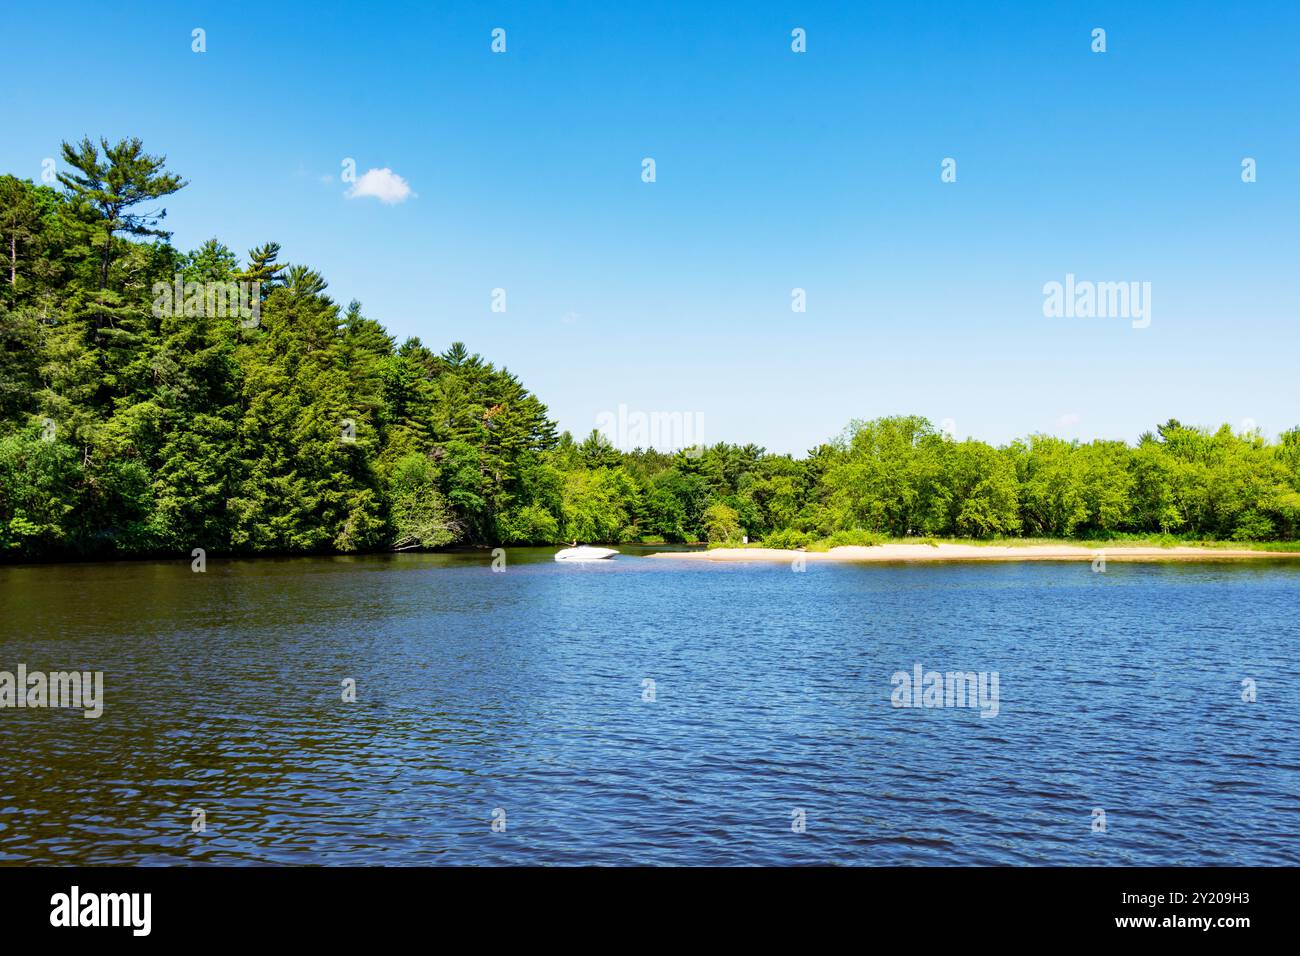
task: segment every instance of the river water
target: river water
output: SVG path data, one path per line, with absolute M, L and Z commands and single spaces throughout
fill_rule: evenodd
M 562 864 L 1295 864 L 1300 861 L 1300 562 L 1121 564 L 1094 574 L 1087 562 L 893 565 L 740 565 L 645 558 L 636 552 L 577 567 L 551 561 L 552 549 L 509 549 L 500 573 L 488 553 L 209 561 L 201 574 L 188 561 L 0 567 L 0 672 L 102 671 L 104 712 L 95 720 L 72 708 L 0 707 L 0 863 Z M 983 674 L 984 696 L 961 706 L 895 706 L 919 664 L 922 672 Z

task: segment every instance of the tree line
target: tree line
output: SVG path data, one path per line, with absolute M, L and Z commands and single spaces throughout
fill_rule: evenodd
M 870 542 L 882 536 L 1077 537 L 1153 534 L 1253 541 L 1295 538 L 1300 517 L 1300 427 L 1269 443 L 1260 434 L 1166 422 L 1137 441 L 1072 442 L 1040 434 L 1002 446 L 952 438 L 915 415 L 851 422 L 843 434 L 798 458 L 728 442 L 679 452 L 619 451 L 595 430 L 581 440 L 558 431 L 544 404 L 512 374 L 456 343 L 438 353 L 414 337 L 398 343 L 354 301 L 340 306 L 320 273 L 282 259 L 279 245 L 270 241 L 240 257 L 215 238 L 186 253 L 172 246 L 161 202 L 186 184 L 137 140 L 64 143 L 58 186 L 0 176 L 0 561 L 212 552 L 238 554 L 349 552 L 473 545 L 649 541 L 762 542 L 788 547 Z

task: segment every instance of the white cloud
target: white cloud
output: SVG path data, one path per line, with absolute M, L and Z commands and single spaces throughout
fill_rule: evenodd
M 346 194 L 349 199 L 368 197 L 376 198 L 384 204 L 399 204 L 414 195 L 405 179 L 388 168 L 378 169 L 372 168 L 357 179 Z
M 1063 429 L 1070 428 L 1078 424 L 1081 420 L 1081 416 L 1076 413 L 1067 413 L 1062 415 L 1057 419 L 1056 426 Z

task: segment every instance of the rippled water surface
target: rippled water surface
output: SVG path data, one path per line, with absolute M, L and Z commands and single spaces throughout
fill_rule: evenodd
M 0 709 L 0 862 L 388 864 L 1294 864 L 1300 861 L 1300 674 L 1297 664 L 1300 564 L 1115 564 L 1097 575 L 1084 563 L 901 565 L 730 565 L 624 556 L 593 565 L 558 565 L 547 550 L 513 549 L 499 574 L 487 553 L 210 562 L 201 575 L 187 561 L 0 568 L 0 670 L 103 670 L 106 704 L 98 721 L 69 710 Z M 891 674 L 923 668 L 999 673 L 997 717 L 969 708 L 893 708 Z M 1106 810 L 1106 833 L 1093 833 L 1094 807 Z M 357 703 L 341 700 L 346 678 L 356 679 Z M 191 832 L 194 809 L 206 812 L 206 831 Z M 1258 700 L 1242 700 L 1245 678 L 1256 681 Z M 496 810 L 504 810 L 505 832 L 492 830 Z M 793 832 L 801 809 L 807 832 Z

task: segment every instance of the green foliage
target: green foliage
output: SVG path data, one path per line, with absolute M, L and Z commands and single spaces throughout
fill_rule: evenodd
M 398 549 L 417 548 L 436 548 L 452 543 L 457 539 L 459 528 L 438 487 L 438 472 L 430 459 L 412 453 L 400 459 L 395 464 L 387 488 L 391 511 L 392 545 Z
M 149 554 L 327 552 L 441 547 L 463 544 L 653 541 L 738 544 L 745 535 L 769 547 L 821 549 L 898 539 L 1056 537 L 1114 540 L 1137 536 L 1244 542 L 1294 541 L 1300 528 L 1300 426 L 1267 443 L 1259 434 L 1195 428 L 1170 419 L 1132 446 L 1117 441 L 1071 442 L 1038 434 L 999 448 L 974 440 L 956 442 L 916 415 L 853 421 L 840 437 L 798 458 L 726 442 L 687 451 L 619 450 L 597 431 L 580 440 L 557 432 L 544 404 L 514 376 L 456 342 L 439 355 L 414 337 L 398 344 L 355 301 L 340 309 L 322 276 L 305 264 L 285 264 L 274 241 L 250 249 L 244 262 L 216 237 L 189 253 L 170 246 L 161 202 L 185 184 L 136 139 L 83 141 L 63 144 L 62 190 L 0 175 L 0 557 L 12 560 Z M 258 282 L 259 321 L 189 309 L 155 312 L 153 287 L 184 282 Z
M 571 471 L 566 477 L 563 491 L 562 512 L 564 537 L 583 543 L 628 541 L 634 536 L 630 525 L 626 497 L 630 489 L 630 483 L 622 469 L 602 469 L 591 471 L 585 470 Z
M 721 502 L 715 502 L 706 509 L 703 516 L 706 538 L 710 546 L 725 546 L 739 544 L 741 537 L 740 516 L 735 509 Z
M 502 520 L 498 537 L 504 543 L 531 544 L 552 544 L 560 541 L 559 523 L 553 514 L 545 508 L 536 504 L 530 504 L 510 511 Z
M 764 536 L 761 543 L 764 547 L 777 549 L 794 550 L 807 548 L 814 540 L 812 535 L 792 528 L 779 529 Z
M 44 439 L 33 429 L 26 434 L 13 434 L 0 439 L 0 553 L 21 558 L 38 557 L 58 549 L 76 533 L 77 504 L 81 490 L 76 450 L 64 443 Z
M 835 547 L 848 546 L 861 546 L 866 547 L 875 546 L 885 543 L 890 536 L 881 533 L 859 529 L 846 529 L 838 531 L 809 543 L 808 550 L 815 551 L 827 551 Z

